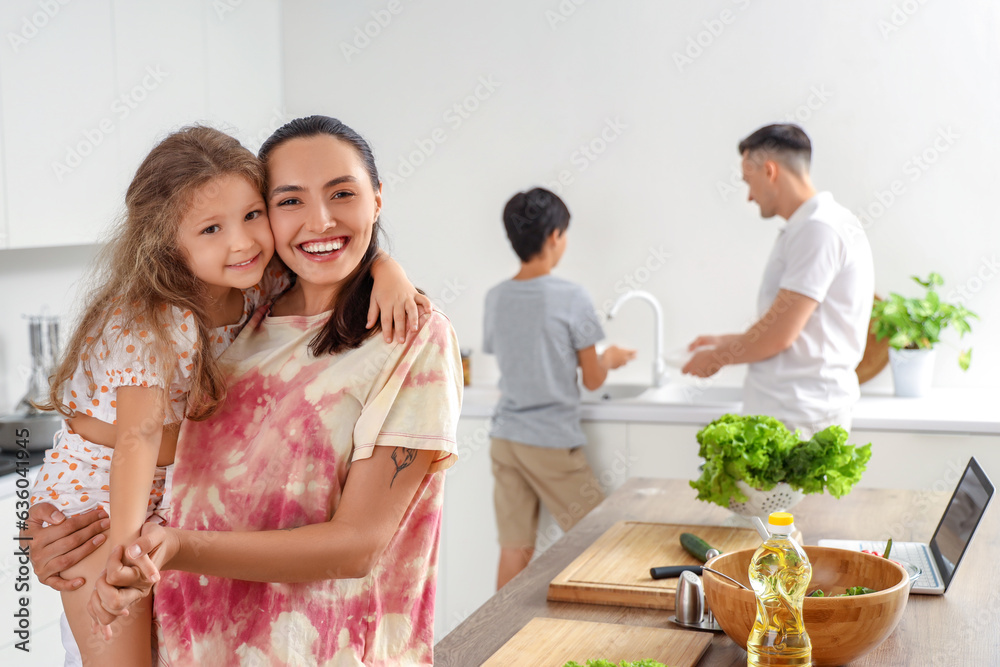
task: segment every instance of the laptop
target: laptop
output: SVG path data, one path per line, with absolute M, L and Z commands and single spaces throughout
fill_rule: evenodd
M 961 478 L 929 543 L 907 542 L 893 542 L 889 558 L 898 561 L 909 562 L 921 568 L 921 573 L 911 588 L 911 593 L 940 595 L 945 593 L 995 492 L 995 488 L 976 459 L 972 456 Z M 872 551 L 883 554 L 887 542 L 823 539 L 818 542 L 819 546 Z

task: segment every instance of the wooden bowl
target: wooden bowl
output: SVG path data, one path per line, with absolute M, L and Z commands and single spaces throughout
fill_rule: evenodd
M 828 595 L 837 595 L 852 586 L 864 586 L 878 591 L 868 595 L 841 597 L 805 598 L 803 606 L 804 622 L 811 641 L 813 665 L 818 667 L 843 665 L 859 658 L 878 646 L 893 632 L 903 613 L 909 594 L 909 579 L 905 570 L 895 562 L 868 554 L 835 548 L 804 546 L 813 570 L 808 592 L 820 588 Z M 756 616 L 755 595 L 705 570 L 703 580 L 707 603 L 726 634 L 744 649 Z M 748 568 L 755 549 L 747 549 L 720 555 L 705 564 L 750 586 Z

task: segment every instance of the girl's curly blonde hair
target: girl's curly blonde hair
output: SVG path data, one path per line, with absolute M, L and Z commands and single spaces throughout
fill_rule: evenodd
M 63 401 L 64 387 L 81 363 L 89 379 L 91 393 L 97 389 L 89 363 L 96 358 L 94 350 L 114 313 L 125 331 L 142 322 L 141 328 L 150 332 L 157 375 L 168 388 L 174 376 L 176 355 L 171 352 L 167 334 L 173 323 L 172 307 L 193 313 L 198 333 L 185 417 L 199 421 L 211 416 L 225 397 L 226 387 L 223 370 L 211 351 L 207 293 L 204 285 L 192 272 L 177 239 L 179 225 L 199 188 L 222 176 L 234 175 L 243 177 L 263 196 L 267 176 L 261 161 L 235 139 L 217 129 L 191 125 L 169 135 L 150 151 L 139 167 L 126 193 L 126 212 L 98 259 L 96 279 L 97 289 L 89 300 L 50 384 L 49 402 L 37 407 L 71 417 L 74 413 Z

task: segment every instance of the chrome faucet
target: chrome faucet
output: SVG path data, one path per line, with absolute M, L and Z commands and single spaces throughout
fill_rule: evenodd
M 621 295 L 612 306 L 608 313 L 608 319 L 613 319 L 624 302 L 636 298 L 647 302 L 653 307 L 655 318 L 654 326 L 653 373 L 652 387 L 662 387 L 665 380 L 665 365 L 661 353 L 663 319 L 661 306 L 656 298 L 648 292 L 639 290 L 632 290 Z

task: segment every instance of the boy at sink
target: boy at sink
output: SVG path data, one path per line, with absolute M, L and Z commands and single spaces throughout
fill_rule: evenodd
M 577 369 L 581 371 L 583 385 L 590 391 L 601 387 L 610 371 L 635 358 L 635 351 L 611 345 L 599 355 L 594 345 L 605 337 L 591 299 L 580 286 L 550 274 L 565 252 L 570 214 L 563 200 L 548 190 L 537 188 L 514 195 L 504 208 L 503 220 L 508 238 L 522 265 L 516 276 L 493 287 L 486 296 L 483 352 L 496 355 L 501 375 L 499 383 L 501 394 L 490 429 L 492 468 L 495 480 L 494 499 L 501 553 L 497 581 L 498 590 L 527 566 L 535 550 L 540 501 L 566 532 L 604 499 L 603 491 L 584 455 L 585 438 L 580 423 Z

